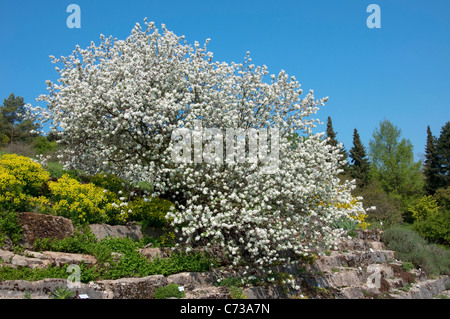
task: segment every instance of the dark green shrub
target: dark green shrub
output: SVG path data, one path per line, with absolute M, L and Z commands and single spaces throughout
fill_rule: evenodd
M 437 202 L 440 208 L 450 210 L 450 186 L 445 188 L 439 188 L 438 191 L 437 189 L 433 197 Z
M 55 142 L 50 142 L 46 137 L 42 136 L 39 136 L 34 139 L 32 145 L 37 154 L 47 154 L 47 153 L 55 151 L 57 148 L 57 143 Z
M 363 205 L 366 209 L 375 205 L 376 209 L 368 211 L 368 222 L 377 223 L 382 222 L 386 226 L 394 225 L 401 223 L 403 219 L 402 215 L 401 202 L 398 198 L 390 196 L 384 192 L 377 182 L 371 182 L 366 187 L 357 189 L 355 195 L 363 197 Z

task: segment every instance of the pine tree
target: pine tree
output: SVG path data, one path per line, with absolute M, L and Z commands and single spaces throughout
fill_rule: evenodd
M 1 122 L 0 129 L 3 131 L 0 133 L 6 134 L 9 138 L 9 142 L 12 144 L 17 141 L 25 141 L 29 142 L 31 136 L 30 131 L 39 129 L 39 125 L 35 123 L 31 120 L 24 118 L 25 110 L 25 105 L 23 97 L 17 96 L 16 97 L 12 92 L 6 100 L 5 98 L 2 106 L 0 106 L 0 116 Z
M 355 127 L 353 135 L 353 146 L 350 150 L 351 165 L 349 169 L 351 176 L 356 179 L 358 186 L 363 187 L 367 185 L 368 183 L 369 169 L 370 165 L 367 156 L 366 150 L 360 139 L 359 133 Z
M 337 147 L 339 143 L 336 138 L 337 133 L 334 130 L 332 125 L 332 121 L 330 116 L 328 116 L 327 121 L 327 123 L 326 134 L 329 139 L 327 143 L 332 146 Z M 342 146 L 340 152 L 341 156 L 344 161 L 343 167 L 342 168 L 346 171 L 348 168 L 347 160 L 348 156 L 347 151 L 346 151 L 344 146 Z
M 440 187 L 446 187 L 450 186 L 450 122 L 447 122 L 441 129 L 440 135 L 437 141 L 437 150 L 439 165 Z
M 425 190 L 429 195 L 433 195 L 436 190 L 440 187 L 441 183 L 441 179 L 439 175 L 440 167 L 439 163 L 439 159 L 437 151 L 437 140 L 432 134 L 430 127 L 428 125 L 427 130 L 427 141 L 425 151 L 425 160 L 423 170 L 425 177 Z

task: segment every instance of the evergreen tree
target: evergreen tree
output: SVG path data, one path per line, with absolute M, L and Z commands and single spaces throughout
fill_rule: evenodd
M 425 177 L 425 190 L 428 195 L 433 195 L 435 191 L 439 188 L 441 184 L 441 180 L 439 175 L 440 171 L 439 159 L 437 151 L 437 140 L 432 134 L 430 127 L 428 125 L 427 130 L 427 141 L 425 151 L 425 160 L 423 170 Z
M 339 143 L 336 138 L 337 133 L 334 130 L 332 125 L 332 121 L 330 116 L 328 116 L 327 121 L 327 123 L 326 134 L 329 139 L 327 143 L 332 146 L 337 147 Z M 348 166 L 347 161 L 348 156 L 347 151 L 346 151 L 344 146 L 342 146 L 340 152 L 341 155 L 343 160 L 344 160 L 344 164 L 342 168 L 346 171 L 348 170 Z
M 356 179 L 358 186 L 363 187 L 368 184 L 369 170 L 369 159 L 368 161 L 366 150 L 360 139 L 359 133 L 355 127 L 353 135 L 353 146 L 350 150 L 351 165 L 349 169 L 351 176 Z
M 12 144 L 17 141 L 24 141 L 29 142 L 32 135 L 30 131 L 39 129 L 39 125 L 34 123 L 32 120 L 26 119 L 24 118 L 25 112 L 25 105 L 23 97 L 18 96 L 16 97 L 12 92 L 6 100 L 5 98 L 3 104 L 0 108 L 0 118 L 1 122 L 0 129 L 3 131 L 0 133 L 6 134 L 9 138 L 9 142 Z
M 440 187 L 446 187 L 450 186 L 450 127 L 450 122 L 446 122 L 446 124 L 441 128 L 441 132 L 439 137 L 437 141 L 437 151 L 439 163 L 439 167 Z

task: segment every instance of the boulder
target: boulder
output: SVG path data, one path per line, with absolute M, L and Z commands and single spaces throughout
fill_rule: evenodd
M 41 238 L 64 239 L 62 238 L 68 237 L 74 233 L 74 228 L 71 220 L 63 217 L 30 212 L 25 212 L 18 214 L 19 222 L 23 230 L 24 242 L 24 246 L 27 248 L 32 248 L 36 239 Z
M 74 264 L 80 264 L 84 262 L 87 265 L 95 264 L 97 259 L 93 256 L 84 254 L 80 254 L 68 253 L 48 251 L 41 252 L 44 256 L 44 258 L 51 261 L 53 265 L 60 266 L 67 264 L 69 265 Z
M 111 237 L 124 238 L 129 237 L 135 240 L 139 240 L 143 238 L 143 234 L 141 229 L 141 225 L 134 224 L 130 225 L 119 225 L 97 224 L 91 224 L 89 226 L 92 232 L 98 240 L 102 240 L 106 237 Z
M 139 278 L 123 278 L 115 280 L 105 280 L 96 282 L 97 288 L 102 290 L 108 292 L 108 299 L 152 299 L 157 288 L 168 285 L 167 278 L 162 275 L 151 275 L 151 276 Z

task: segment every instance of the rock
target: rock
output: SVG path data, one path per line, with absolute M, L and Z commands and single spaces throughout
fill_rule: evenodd
M 96 283 L 100 288 L 108 293 L 109 298 L 114 299 L 149 299 L 153 298 L 155 292 L 158 287 L 166 286 L 168 283 L 166 278 L 162 275 L 153 275 L 148 277 L 138 278 L 125 278 L 114 280 L 109 280 L 97 281 Z
M 10 264 L 16 266 L 23 266 L 31 268 L 42 267 L 46 267 L 50 265 L 52 263 L 48 260 L 44 260 L 36 258 L 31 257 L 27 257 L 19 255 L 14 255 L 11 259 Z
M 71 235 L 74 233 L 74 228 L 71 220 L 64 217 L 28 212 L 18 214 L 19 222 L 23 230 L 24 242 L 24 246 L 29 249 L 33 248 L 35 240 L 39 238 L 43 238 L 62 239 Z
M 208 287 L 203 287 L 197 288 L 191 291 L 187 292 L 185 298 L 188 299 L 230 299 L 230 296 L 228 288 L 224 287 L 218 287 L 206 286 Z
M 45 251 L 41 254 L 43 254 L 45 258 L 51 260 L 52 264 L 57 266 L 61 266 L 65 264 L 80 264 L 83 262 L 88 265 L 89 264 L 95 264 L 96 262 L 96 258 L 90 255 L 80 254 L 66 253 L 49 251 Z
M 214 284 L 217 280 L 218 276 L 213 272 L 206 272 L 202 273 L 196 272 L 183 272 L 181 273 L 174 274 L 167 277 L 168 283 L 174 283 L 187 289 L 194 289 L 194 287 L 205 286 L 210 286 Z
M 136 224 L 132 225 L 115 225 L 115 226 L 104 224 L 92 224 L 88 226 L 99 241 L 106 237 L 111 237 L 124 238 L 129 237 L 135 240 L 139 240 L 143 238 L 143 234 L 141 228 L 141 226 Z
M 5 263 L 9 263 L 13 257 L 14 255 L 15 254 L 9 251 L 3 250 L 0 249 L 0 258 L 1 262 Z

